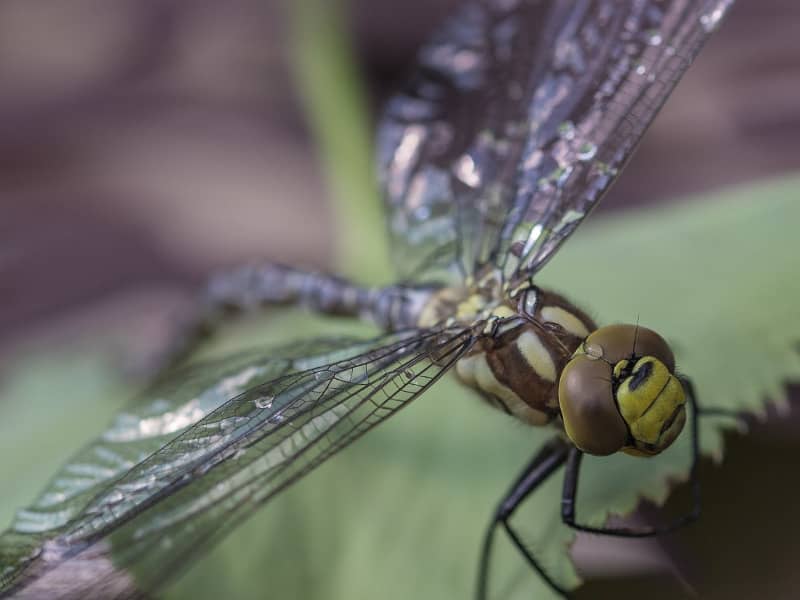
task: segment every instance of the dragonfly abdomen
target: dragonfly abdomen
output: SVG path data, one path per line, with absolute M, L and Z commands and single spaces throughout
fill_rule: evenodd
M 393 331 L 414 326 L 423 307 L 435 290 L 422 286 L 414 287 L 397 285 L 375 288 L 359 286 L 343 278 L 319 272 L 301 270 L 272 263 L 244 267 L 214 278 L 206 291 L 204 301 L 210 319 L 219 312 L 244 312 L 260 308 L 267 305 L 299 305 L 319 313 L 342 316 L 361 317 L 374 321 L 384 330 Z

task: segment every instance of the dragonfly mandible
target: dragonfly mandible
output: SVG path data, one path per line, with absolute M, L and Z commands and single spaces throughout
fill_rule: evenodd
M 651 536 L 695 519 L 700 506 L 662 529 L 592 528 L 577 521 L 575 498 L 582 455 L 624 452 L 646 457 L 666 450 L 689 421 L 693 453 L 692 478 L 697 496 L 698 408 L 690 381 L 677 374 L 672 351 L 660 335 L 640 325 L 597 326 L 585 312 L 557 292 L 537 287 L 534 277 L 594 207 L 618 175 L 660 107 L 724 15 L 732 0 L 656 0 L 603 1 L 466 0 L 421 50 L 416 71 L 404 89 L 390 99 L 379 124 L 377 150 L 389 231 L 400 283 L 380 288 L 364 287 L 338 277 L 271 264 L 243 268 L 214 278 L 204 293 L 201 307 L 171 355 L 179 356 L 228 313 L 280 304 L 298 304 L 317 312 L 365 319 L 376 323 L 386 332 L 376 339 L 318 339 L 275 350 L 269 358 L 248 353 L 172 372 L 67 464 L 39 500 L 21 512 L 0 541 L 0 589 L 4 596 L 99 597 L 153 592 L 174 571 L 271 498 L 419 396 L 449 370 L 493 406 L 531 426 L 551 426 L 554 439 L 539 450 L 499 502 L 488 527 L 480 559 L 476 597 L 485 599 L 495 531 L 504 530 L 525 560 L 557 593 L 568 594 L 524 545 L 509 519 L 522 501 L 564 464 L 563 521 L 574 529 L 621 536 Z M 134 589 L 126 570 L 146 562 L 149 569 Z

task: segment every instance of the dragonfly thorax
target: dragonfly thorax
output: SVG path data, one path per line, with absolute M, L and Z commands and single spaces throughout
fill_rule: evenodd
M 557 389 L 561 372 L 583 341 L 596 327 L 590 318 L 561 295 L 534 287 L 530 287 L 501 302 L 488 302 L 478 311 L 485 324 L 474 346 L 456 365 L 456 373 L 463 383 L 478 390 L 490 404 L 530 425 L 545 425 L 560 415 Z M 476 299 L 467 299 L 458 306 L 464 312 L 468 302 L 476 303 Z
M 657 454 L 672 444 L 684 426 L 686 418 L 684 389 L 675 372 L 674 356 L 664 339 L 652 330 L 636 325 L 610 325 L 598 329 L 587 315 L 558 294 L 531 286 L 504 302 L 479 304 L 481 299 L 471 296 L 455 307 L 463 312 L 476 309 L 484 324 L 472 349 L 456 363 L 456 373 L 462 382 L 478 391 L 493 406 L 531 425 L 545 425 L 555 421 L 575 445 L 588 453 L 602 455 L 621 451 L 642 457 Z

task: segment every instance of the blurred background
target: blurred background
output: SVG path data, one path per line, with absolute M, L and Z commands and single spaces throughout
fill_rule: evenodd
M 73 0 L 67 3 L 8 0 L 0 4 L 0 373 L 25 348 L 64 346 L 95 332 L 118 332 L 121 363 L 161 344 L 171 318 L 191 301 L 193 291 L 213 270 L 258 258 L 329 269 L 335 235 L 329 202 L 331 187 L 320 164 L 314 128 L 307 122 L 292 52 L 303 39 L 292 39 L 291 5 L 275 1 Z M 628 168 L 598 210 L 600 215 L 800 169 L 800 35 L 800 4 L 791 0 L 739 1 L 657 119 Z M 407 72 L 417 46 L 457 0 L 405 0 L 401 7 L 389 0 L 350 0 L 341 12 L 363 80 L 372 121 L 381 103 Z M 786 435 L 776 442 L 774 423 L 731 451 L 742 455 L 740 473 L 764 474 L 754 456 L 787 456 Z
M 68 3 L 9 0 L 0 4 L 0 276 L 0 349 L 42 331 L 50 336 L 57 327 L 84 314 L 97 316 L 122 301 L 127 318 L 155 319 L 153 309 L 164 310 L 212 270 L 258 257 L 304 265 L 329 266 L 333 236 L 326 186 L 292 69 L 290 30 L 286 6 L 273 0 L 232 0 L 227 2 L 164 0 L 72 0 Z M 800 130 L 800 38 L 796 35 L 800 6 L 791 0 L 738 3 L 651 128 L 634 159 L 599 209 L 607 212 L 798 169 Z M 417 45 L 457 0 L 406 0 L 400 12 L 391 0 L 352 0 L 342 11 L 373 114 L 408 69 Z

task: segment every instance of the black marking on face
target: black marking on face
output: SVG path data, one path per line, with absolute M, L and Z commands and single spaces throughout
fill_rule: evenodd
M 639 386 L 646 382 L 653 370 L 653 365 L 652 361 L 648 361 L 640 365 L 639 369 L 634 373 L 629 384 L 629 389 L 632 391 L 636 390 Z

